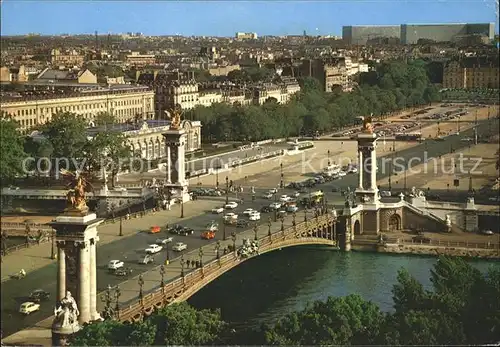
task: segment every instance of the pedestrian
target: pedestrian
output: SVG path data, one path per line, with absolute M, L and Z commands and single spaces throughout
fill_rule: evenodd
M 186 262 L 187 268 L 191 267 L 190 266 L 191 261 L 188 259 Z

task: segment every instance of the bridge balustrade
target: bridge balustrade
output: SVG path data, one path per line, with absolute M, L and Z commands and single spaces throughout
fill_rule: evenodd
M 331 215 L 324 214 L 279 231 L 258 239 L 259 248 L 257 253 L 246 258 L 242 258 L 234 251 L 224 255 L 207 263 L 202 267 L 186 273 L 184 277 L 178 277 L 172 281 L 144 296 L 136 302 L 119 310 L 116 314 L 116 319 L 123 322 L 132 322 L 141 320 L 144 316 L 148 316 L 158 309 L 172 303 L 185 300 L 195 293 L 204 286 L 243 261 L 260 254 L 284 247 L 302 244 L 322 244 L 336 246 L 335 218 Z

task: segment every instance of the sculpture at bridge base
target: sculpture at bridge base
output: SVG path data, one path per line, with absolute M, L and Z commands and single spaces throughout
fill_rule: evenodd
M 451 220 L 450 215 L 446 215 L 445 219 L 446 227 L 446 231 L 450 233 L 451 233 L 452 224 Z
M 243 245 L 238 251 L 238 255 L 243 258 L 246 258 L 253 255 L 258 255 L 259 253 L 259 246 L 257 241 L 250 241 L 250 239 L 246 239 L 243 241 Z
M 67 291 L 66 295 L 58 304 L 55 308 L 54 311 L 55 318 L 52 324 L 52 344 L 55 346 L 63 346 L 67 345 L 69 336 L 79 331 L 81 327 L 78 322 L 79 311 L 75 300 L 69 291 Z

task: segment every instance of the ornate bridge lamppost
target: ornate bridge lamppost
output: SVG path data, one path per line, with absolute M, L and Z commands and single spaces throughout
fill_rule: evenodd
M 115 311 L 116 315 L 118 315 L 120 310 L 119 303 L 119 299 L 121 296 L 121 291 L 119 287 L 117 286 L 116 285 L 114 293 L 115 305 Z M 120 317 L 115 317 L 118 318 Z
M 203 267 L 203 257 L 204 253 L 202 247 L 200 247 L 199 250 L 198 254 L 200 263 L 200 267 Z
M 257 221 L 254 225 L 253 229 L 254 233 L 254 240 L 258 240 L 258 228 Z
M 143 287 L 145 282 L 143 278 L 142 274 L 140 274 L 138 279 L 139 289 L 139 296 L 141 303 L 143 300 Z
M 51 254 L 50 258 L 52 259 L 56 259 L 55 245 L 56 239 L 55 231 L 53 230 L 52 230 L 48 233 L 50 233 L 51 250 Z M 4 243 L 2 238 L 2 242 L 3 242 L 2 246 L 6 245 L 5 241 Z
M 220 240 L 218 240 L 215 245 L 216 255 L 216 259 L 219 260 L 220 260 L 220 252 L 221 244 Z
M 186 263 L 184 257 L 184 255 L 182 255 L 180 260 L 181 270 L 181 277 L 185 278 L 184 277 L 185 275 L 184 268 L 184 267 Z
M 270 238 L 272 234 L 271 232 L 271 228 L 272 224 L 271 217 L 269 217 L 268 220 L 268 235 Z
M 166 272 L 165 267 L 166 266 L 162 265 L 160 267 L 159 273 L 160 271 L 161 278 L 161 282 L 162 292 L 164 292 L 165 283 L 164 278 Z
M 235 255 L 236 253 L 236 233 L 234 232 L 231 233 L 231 238 L 233 242 L 233 251 Z
M 226 226 L 224 217 L 222 217 L 222 221 L 223 235 L 223 241 L 227 240 L 226 239 Z
M 280 188 L 283 189 L 284 187 L 284 180 L 283 167 L 283 163 L 280 163 Z
M 123 220 L 122 222 L 123 218 L 121 217 L 120 216 L 119 225 L 119 236 L 123 236 Z
M 182 197 L 180 201 L 181 213 L 180 218 L 184 218 L 184 204 L 183 199 Z
M 229 179 L 227 175 L 225 179 L 226 181 L 226 204 L 230 203 L 229 202 L 228 193 L 229 195 Z
M 280 215 L 281 227 L 281 231 L 284 232 L 284 219 L 285 219 L 283 215 L 281 217 Z

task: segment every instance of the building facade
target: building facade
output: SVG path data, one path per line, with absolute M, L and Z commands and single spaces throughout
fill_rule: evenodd
M 83 65 L 85 59 L 85 55 L 79 54 L 76 50 L 66 51 L 58 49 L 53 49 L 51 52 L 51 62 L 53 66 L 66 66 L 70 67 Z
M 349 77 L 347 68 L 345 58 L 336 58 L 328 61 L 324 61 L 320 59 L 312 60 L 304 60 L 299 70 L 300 75 L 303 76 L 314 77 L 321 83 L 322 87 L 325 92 L 330 92 L 339 86 L 344 91 L 349 91 Z
M 459 61 L 455 60 L 447 63 L 444 68 L 443 79 L 443 88 L 449 88 L 467 89 L 480 88 L 499 89 L 499 68 L 498 59 L 489 59 L 473 57 L 469 58 L 466 58 Z
M 238 32 L 235 34 L 235 38 L 238 40 L 246 40 L 257 39 L 258 37 L 257 33 L 250 33 Z
M 401 38 L 401 29 L 399 25 L 390 25 L 388 26 L 344 26 L 342 30 L 342 38 L 346 44 L 353 45 L 366 45 L 370 40 L 380 38 Z
M 149 119 L 154 118 L 154 92 L 145 86 L 115 86 L 120 88 L 111 87 L 95 89 L 85 92 L 57 93 L 23 95 L 12 93 L 1 98 L 1 110 L 9 115 L 18 122 L 21 130 L 26 130 L 50 121 L 53 115 L 59 112 L 72 112 L 82 116 L 91 124 L 99 112 L 107 112 L 115 116 L 118 122 L 124 122 L 138 118 Z

